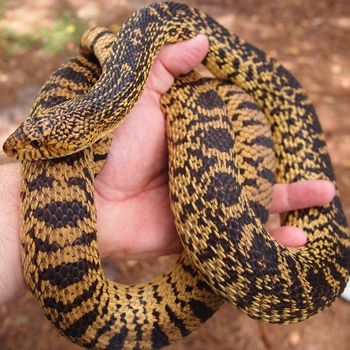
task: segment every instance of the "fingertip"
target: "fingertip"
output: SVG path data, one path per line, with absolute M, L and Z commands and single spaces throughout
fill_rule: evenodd
M 197 36 L 189 40 L 188 41 L 188 42 L 192 41 L 192 44 L 198 46 L 198 49 L 202 50 L 206 52 L 208 51 L 209 47 L 209 41 L 207 36 L 203 34 L 198 34 Z
M 308 181 L 300 181 L 301 186 L 309 185 L 309 190 L 308 188 L 307 192 L 305 187 L 305 191 L 309 199 L 313 201 L 307 206 L 322 206 L 327 204 L 331 202 L 336 194 L 336 190 L 335 186 L 331 181 L 327 180 L 312 180 Z
M 296 227 L 290 226 L 285 226 L 275 229 L 271 230 L 271 236 L 276 240 L 282 245 L 286 247 L 291 247 L 296 248 L 304 246 L 307 242 L 307 234 L 301 229 Z
M 187 73 L 194 69 L 196 66 L 202 62 L 208 51 L 209 45 L 208 38 L 204 35 L 200 34 L 195 37 L 191 39 L 185 41 L 170 45 L 164 48 L 160 53 L 159 58 L 164 67 L 174 76 L 176 76 Z
M 327 203 L 331 202 L 336 194 L 336 189 L 334 183 L 331 182 L 326 180 L 319 180 L 323 189 L 324 201 Z
M 207 36 L 203 34 L 199 34 L 194 37 L 190 39 L 174 44 L 170 45 L 190 49 L 191 51 L 198 52 L 202 54 L 207 52 L 209 48 L 209 41 Z

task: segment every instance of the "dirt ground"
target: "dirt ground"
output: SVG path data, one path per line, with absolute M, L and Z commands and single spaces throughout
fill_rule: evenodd
M 350 109 L 350 2 L 346 0 L 277 0 L 273 1 L 253 0 L 209 0 L 187 2 L 207 12 L 240 36 L 260 47 L 279 60 L 292 71 L 309 93 L 318 111 L 327 139 L 348 221 L 350 216 L 350 120 L 348 116 Z M 52 70 L 67 57 L 76 51 L 79 36 L 84 29 L 95 24 L 106 25 L 122 23 L 132 11 L 149 2 L 140 0 L 104 0 L 100 1 L 74 0 L 35 1 L 31 0 L 12 1 L 0 0 L 0 144 L 26 115 L 38 89 Z M 206 349 L 210 350 L 271 349 L 343 350 L 350 349 L 350 303 L 339 300 L 328 310 L 300 324 L 287 326 L 270 325 L 252 320 L 229 306 L 225 306 L 208 322 L 196 332 L 179 343 L 169 346 L 173 350 L 189 349 L 193 350 Z M 59 335 L 45 319 L 30 296 L 25 295 L 11 303 L 0 307 L 0 350 L 39 350 L 78 349 Z M 114 264 L 108 261 L 106 270 L 120 281 L 127 282 L 154 275 L 167 264 L 167 258 L 157 260 Z M 0 152 L 0 164 L 9 161 Z

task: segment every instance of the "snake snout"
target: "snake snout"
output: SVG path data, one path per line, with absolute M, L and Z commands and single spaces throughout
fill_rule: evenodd
M 6 155 L 12 158 L 16 158 L 20 160 L 24 159 L 28 159 L 28 154 L 32 156 L 40 153 L 38 152 L 42 145 L 43 134 L 41 130 L 35 130 L 29 133 L 25 129 L 26 124 L 24 123 L 13 132 L 6 140 L 3 145 L 3 149 Z
M 8 139 L 4 142 L 3 146 L 3 150 L 7 156 L 11 157 L 12 158 L 18 158 L 18 154 L 19 154 L 17 143 L 15 139 L 14 134 L 13 134 L 8 137 Z

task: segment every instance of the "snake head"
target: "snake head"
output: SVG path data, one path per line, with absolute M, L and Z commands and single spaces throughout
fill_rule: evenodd
M 46 119 L 32 118 L 28 118 L 9 136 L 3 145 L 3 150 L 9 157 L 16 158 L 20 160 L 32 160 L 52 158 L 58 155 L 55 151 L 55 145 L 51 142 L 48 141 L 50 133 L 50 120 Z
M 42 125 L 34 127 L 32 119 L 28 119 L 21 124 L 7 139 L 3 145 L 3 150 L 9 157 L 16 158 L 21 160 L 26 159 L 38 159 L 42 158 L 42 146 L 44 142 L 44 130 Z
M 4 152 L 10 157 L 22 160 L 28 160 L 51 159 L 66 156 L 85 148 L 85 140 L 82 136 L 84 130 L 73 123 L 69 122 L 69 114 L 65 114 L 60 110 L 52 109 L 52 111 L 45 111 L 45 114 L 37 116 L 31 116 L 27 119 L 8 137 L 3 146 Z M 79 118 L 78 114 L 76 117 Z

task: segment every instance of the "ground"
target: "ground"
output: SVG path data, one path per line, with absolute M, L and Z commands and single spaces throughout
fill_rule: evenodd
M 298 79 L 307 90 L 317 109 L 326 135 L 329 149 L 333 162 L 346 215 L 350 220 L 350 119 L 348 115 L 350 108 L 350 48 L 350 2 L 346 0 L 278 0 L 274 1 L 252 0 L 211 0 L 187 2 L 206 11 L 234 32 L 263 49 L 282 62 Z M 93 25 L 121 24 L 132 11 L 149 2 L 140 0 L 105 0 L 101 1 L 75 0 L 36 1 L 30 0 L 12 1 L 0 0 L 0 143 L 27 114 L 35 94 L 48 75 L 63 60 L 76 51 L 78 39 L 84 29 Z M 223 307 L 206 325 L 183 341 L 169 347 L 173 350 L 192 349 L 224 350 L 235 349 L 277 349 L 344 350 L 349 348 L 350 338 L 350 305 L 339 299 L 330 309 L 300 324 L 288 326 L 269 325 L 252 320 L 229 306 Z M 23 350 L 36 349 L 40 350 L 77 349 L 58 334 L 44 317 L 29 295 L 25 295 L 13 302 L 0 307 L 0 350 Z M 107 263 L 107 272 L 123 282 L 149 278 L 167 264 L 167 258 L 156 261 Z M 0 164 L 9 161 L 0 152 Z

